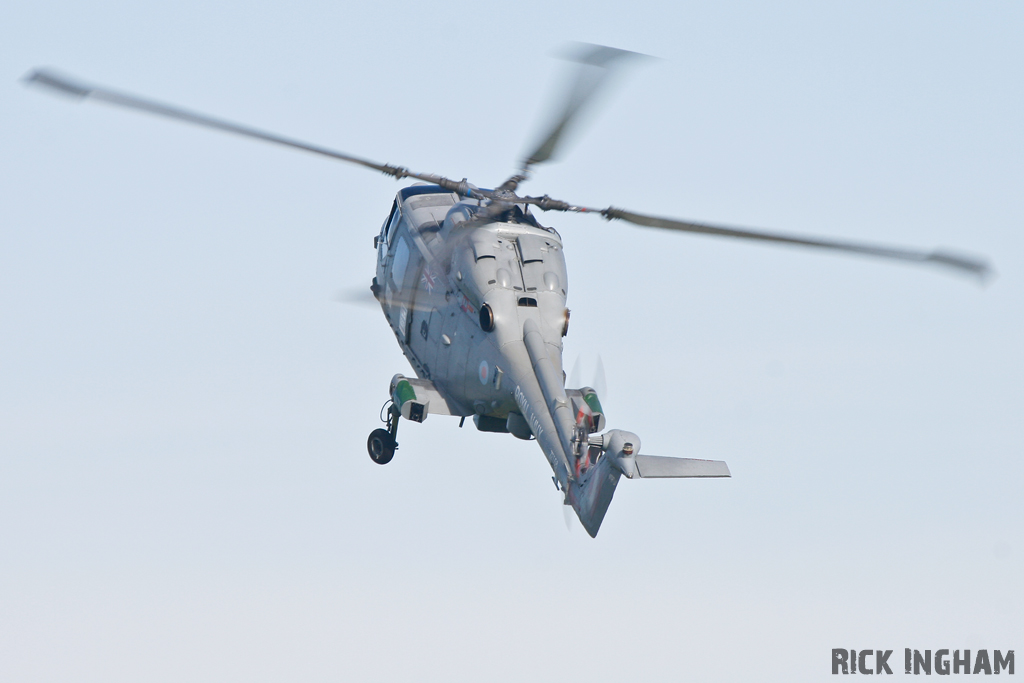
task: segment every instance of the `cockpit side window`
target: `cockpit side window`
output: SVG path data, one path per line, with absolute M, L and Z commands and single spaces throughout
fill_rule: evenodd
M 381 228 L 381 238 L 386 237 L 388 227 L 396 211 L 397 207 L 397 200 L 395 200 L 392 206 L 388 216 L 385 220 Z
M 397 231 L 396 228 L 402 217 L 400 209 L 398 209 L 397 201 L 396 201 L 389 219 L 386 230 L 386 235 L 387 243 L 389 246 L 393 243 L 395 235 Z
M 406 270 L 408 266 L 410 254 L 409 246 L 406 239 L 399 239 L 395 252 L 394 259 L 391 266 L 391 276 L 393 289 L 396 291 L 401 291 L 404 283 Z
M 389 214 L 382 225 L 380 233 L 376 241 L 378 249 L 380 263 L 384 263 L 388 250 L 388 243 L 387 238 L 390 225 L 397 211 L 397 199 L 393 204 Z

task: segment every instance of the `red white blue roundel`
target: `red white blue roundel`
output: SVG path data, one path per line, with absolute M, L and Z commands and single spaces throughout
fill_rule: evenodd
M 489 370 L 489 366 L 486 360 L 482 360 L 479 366 L 478 372 L 478 376 L 479 380 L 482 385 L 486 385 L 488 382 L 490 373 Z

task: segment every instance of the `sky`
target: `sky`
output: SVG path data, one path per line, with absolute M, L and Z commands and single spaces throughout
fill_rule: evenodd
M 0 637 L 0 679 L 23 681 L 210 681 L 829 680 L 831 648 L 890 649 L 899 674 L 904 650 L 1024 648 L 1024 360 L 1024 42 L 1024 7 L 1010 2 L 633 2 L 411 3 L 38 1 L 5 4 L 0 23 Z M 371 462 L 364 445 L 395 372 L 411 373 L 380 311 L 337 303 L 337 292 L 368 286 L 374 270 L 373 240 L 400 184 L 357 167 L 96 104 L 75 104 L 20 85 L 22 75 L 40 66 L 369 158 L 493 187 L 513 171 L 565 81 L 560 46 L 574 39 L 655 55 L 620 81 L 559 161 L 538 170 L 524 192 L 666 216 L 929 248 L 943 246 L 989 257 L 999 275 L 986 286 L 939 270 L 643 229 L 584 216 L 542 215 L 565 240 L 572 322 L 563 357 L 587 377 L 599 354 L 607 371 L 608 426 L 637 432 L 647 453 L 727 460 L 729 480 L 622 481 L 597 539 L 566 520 L 538 447 L 438 416 L 402 425 L 395 460 L 383 468 Z

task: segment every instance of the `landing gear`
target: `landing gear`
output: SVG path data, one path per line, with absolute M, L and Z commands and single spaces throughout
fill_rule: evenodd
M 387 429 L 377 429 L 370 433 L 367 443 L 367 450 L 372 460 L 376 463 L 382 465 L 389 463 L 394 458 L 394 453 L 398 446 L 397 439 L 398 424 L 400 415 L 394 405 L 388 406 Z
M 386 464 L 392 460 L 397 445 L 394 439 L 388 431 L 384 429 L 375 429 L 369 436 L 367 444 L 367 449 L 372 460 L 376 463 L 381 465 Z

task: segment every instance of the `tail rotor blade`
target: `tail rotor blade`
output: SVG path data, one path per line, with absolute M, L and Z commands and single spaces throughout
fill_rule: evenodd
M 575 514 L 571 506 L 571 505 L 562 504 L 563 516 L 567 532 L 571 534 L 574 526 L 573 521 Z
M 603 360 L 600 354 L 597 357 L 594 373 L 594 378 L 592 387 L 602 401 L 605 399 L 607 392 L 607 386 L 606 375 Z
M 575 389 L 581 387 L 581 362 L 582 356 L 577 356 L 577 357 L 569 376 L 569 388 Z

